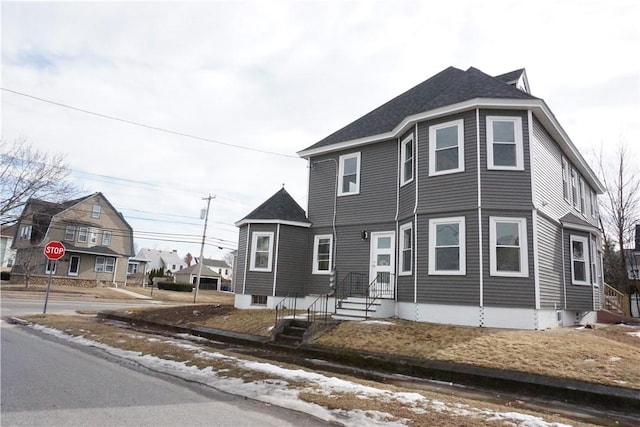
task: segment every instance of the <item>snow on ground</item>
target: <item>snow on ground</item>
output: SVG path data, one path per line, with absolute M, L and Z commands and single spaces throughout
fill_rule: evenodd
M 634 336 L 640 338 L 640 331 L 636 331 L 638 332 L 627 332 L 628 335 Z
M 452 404 L 426 398 L 419 393 L 405 392 L 396 392 L 364 385 L 354 382 L 300 369 L 288 369 L 269 363 L 246 360 L 216 352 L 209 352 L 196 345 L 183 343 L 179 340 L 167 340 L 162 342 L 195 351 L 196 357 L 207 359 L 223 359 L 228 362 L 235 363 L 238 368 L 274 375 L 274 379 L 245 382 L 242 378 L 224 377 L 225 370 L 214 371 L 210 366 L 203 369 L 180 362 L 167 360 L 133 351 L 120 349 L 82 337 L 76 337 L 59 330 L 33 324 L 29 326 L 44 333 L 81 345 L 99 348 L 114 356 L 133 361 L 149 369 L 207 385 L 228 393 L 245 397 L 309 414 L 326 421 L 348 426 L 405 426 L 408 420 L 398 420 L 390 414 L 378 411 L 346 410 L 331 410 L 313 403 L 307 402 L 298 397 L 300 391 L 308 391 L 314 393 L 323 393 L 328 396 L 334 393 L 350 393 L 364 399 L 371 398 L 387 402 L 395 402 L 408 406 L 417 414 L 432 412 L 447 412 L 454 416 L 478 418 L 488 420 L 498 420 L 510 425 L 533 427 L 565 427 L 565 424 L 549 423 L 538 417 L 516 412 L 499 412 L 488 409 L 475 408 L 465 404 L 456 403 Z M 288 387 L 290 382 L 307 384 L 307 388 L 303 390 Z
M 371 320 L 364 320 L 366 321 L 361 321 L 360 323 L 365 324 L 369 324 L 388 325 L 394 325 L 395 327 L 395 323 L 389 321 Z

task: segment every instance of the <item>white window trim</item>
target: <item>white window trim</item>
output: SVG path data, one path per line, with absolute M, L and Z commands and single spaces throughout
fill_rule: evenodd
M 253 232 L 252 235 L 251 251 L 250 264 L 250 271 L 265 272 L 272 272 L 273 251 L 274 237 L 274 232 Z M 268 266 L 265 268 L 259 268 L 255 267 L 255 259 L 257 244 L 258 237 L 269 237 L 268 262 Z
M 64 240 L 67 241 L 75 241 L 76 235 L 76 231 L 77 227 L 74 225 L 68 225 L 65 227 L 65 231 Z
M 103 230 L 102 235 L 102 246 L 110 246 L 112 242 L 112 232 L 109 230 Z M 108 237 L 108 242 L 105 242 L 106 238 L 107 235 Z
M 461 172 L 465 171 L 464 164 L 464 120 L 462 119 L 452 121 L 435 125 L 429 126 L 429 176 L 435 176 Z M 436 134 L 437 130 L 455 126 L 457 127 L 458 139 L 458 166 L 457 168 L 440 171 L 436 171 Z
M 91 217 L 96 219 L 100 218 L 101 212 L 101 206 L 97 204 L 93 204 L 95 205 L 92 205 L 92 210 Z
M 46 259 L 45 262 L 45 274 L 50 275 L 48 274 L 55 275 L 56 275 L 57 267 L 57 261 L 48 259 Z M 51 272 L 50 268 L 53 267 Z
M 529 277 L 529 272 L 527 231 L 526 218 L 508 217 L 490 217 L 489 243 L 490 253 L 490 276 L 509 277 Z M 518 225 L 520 254 L 520 261 L 521 271 L 517 272 L 501 271 L 497 271 L 497 261 L 496 248 L 497 244 L 496 233 L 496 223 L 514 223 Z
M 592 218 L 596 219 L 597 217 L 598 204 L 596 192 L 592 190 L 590 195 L 591 201 L 591 214 Z
M 327 275 L 331 273 L 333 258 L 332 260 L 333 252 L 333 236 L 330 234 L 324 234 L 320 235 L 314 235 L 313 259 L 313 263 L 312 274 L 320 274 Z M 320 239 L 329 239 L 329 262 L 327 270 L 320 270 L 318 267 L 318 247 Z
M 577 170 L 572 167 L 570 176 L 571 178 L 571 194 L 572 204 L 574 209 L 578 210 L 579 202 L 579 176 Z
M 115 268 L 115 259 L 110 257 L 97 256 L 95 261 L 94 270 L 96 272 L 113 273 Z M 98 266 L 101 266 L 101 269 L 98 269 Z
M 98 229 L 94 228 L 91 228 L 89 231 L 89 237 L 88 239 L 90 244 L 95 245 L 97 244 L 97 241 Z
M 584 216 L 586 216 L 586 199 L 585 186 L 584 179 L 581 177 L 579 181 L 579 209 L 580 213 Z
M 78 228 L 77 237 L 77 242 L 82 243 L 86 243 L 88 240 L 89 232 L 89 228 L 87 227 L 80 227 Z M 83 233 L 84 231 L 84 238 L 85 239 L 81 240 L 81 236 Z
M 401 187 L 413 181 L 414 177 L 414 165 L 415 159 L 413 145 L 413 135 L 410 135 L 401 142 L 401 175 L 400 179 Z M 411 168 L 411 175 L 409 179 L 405 179 L 405 168 L 407 160 L 407 144 L 411 143 Z
M 413 253 L 414 239 L 412 227 L 412 222 L 400 226 L 399 232 L 399 239 L 400 239 L 398 247 L 399 247 L 399 276 L 408 276 L 412 274 L 413 264 Z M 408 249 L 410 253 L 409 257 L 411 264 L 409 270 L 403 270 L 404 262 L 404 251 L 407 250 L 404 246 L 404 231 L 409 230 L 411 237 L 411 247 Z
M 429 222 L 429 275 L 466 275 L 466 243 L 465 220 L 464 216 L 454 217 L 430 219 Z M 459 240 L 458 244 L 459 250 L 459 270 L 436 270 L 436 226 L 443 224 L 452 224 L 457 223 L 459 227 Z
M 506 116 L 486 116 L 487 160 L 487 168 L 493 170 L 524 170 L 523 138 L 522 125 L 522 117 Z M 493 121 L 497 121 L 514 122 L 515 141 L 514 144 L 516 147 L 515 153 L 516 157 L 516 165 L 512 166 L 494 165 L 493 147 L 494 143 L 493 138 Z M 509 143 L 499 142 L 499 144 L 507 144 Z
M 587 237 L 580 236 L 574 235 L 570 235 L 570 251 L 571 273 L 572 285 L 591 285 L 590 280 L 590 271 L 591 267 L 589 251 L 590 251 L 590 247 L 589 242 Z M 584 259 L 585 281 L 580 281 L 575 279 L 574 263 L 573 246 L 574 241 L 582 242 L 583 246 Z
M 80 256 L 75 255 L 71 255 L 70 257 L 69 264 L 68 275 L 71 276 L 77 276 L 79 275 L 80 267 L 80 260 L 81 260 Z M 77 258 L 78 259 L 77 268 L 78 269 L 76 272 L 72 272 L 71 270 L 72 264 L 73 266 L 72 260 L 73 258 Z
M 571 178 L 570 167 L 568 161 L 565 157 L 562 157 L 562 174 L 563 174 L 562 178 L 563 182 L 563 198 L 569 203 L 571 203 Z M 564 189 L 566 183 L 566 196 L 564 193 Z
M 361 152 L 352 153 L 339 156 L 339 173 L 338 192 L 338 196 L 345 196 L 359 194 L 360 190 L 360 182 L 361 160 Z M 352 158 L 357 158 L 356 179 L 356 188 L 354 191 L 346 192 L 343 191 L 344 165 L 345 161 Z

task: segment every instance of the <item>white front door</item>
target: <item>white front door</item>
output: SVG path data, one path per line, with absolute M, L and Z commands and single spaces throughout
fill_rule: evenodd
M 395 248 L 395 232 L 391 231 L 387 232 L 372 232 L 370 238 L 371 242 L 370 251 L 370 273 L 369 284 L 375 282 L 370 290 L 370 296 L 378 296 L 384 298 L 393 298 L 394 294 Z

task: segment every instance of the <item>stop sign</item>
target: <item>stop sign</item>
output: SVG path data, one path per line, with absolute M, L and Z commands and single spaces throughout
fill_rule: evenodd
M 45 245 L 44 250 L 44 255 L 50 260 L 57 260 L 64 256 L 65 252 L 65 247 L 61 242 L 57 241 L 50 241 Z

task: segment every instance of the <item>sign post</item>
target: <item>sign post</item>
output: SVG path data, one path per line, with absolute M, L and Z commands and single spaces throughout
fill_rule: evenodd
M 49 272 L 49 278 L 46 293 L 45 301 L 44 305 L 43 314 L 46 314 L 48 300 L 52 278 L 53 270 L 57 265 L 57 261 L 64 256 L 65 252 L 65 247 L 61 242 L 57 241 L 50 241 L 45 245 L 43 250 L 44 254 L 47 259 L 48 268 Z M 53 265 L 49 264 L 53 262 Z

